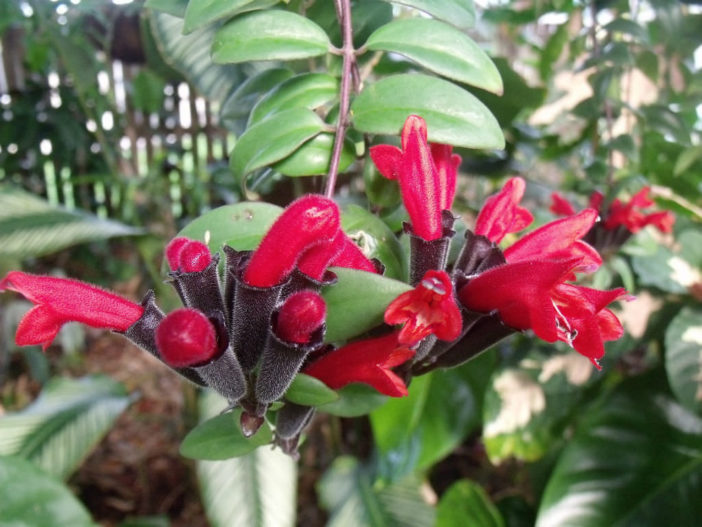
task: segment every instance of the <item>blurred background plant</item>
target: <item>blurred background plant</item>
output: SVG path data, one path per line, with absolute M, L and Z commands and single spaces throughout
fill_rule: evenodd
M 627 336 L 608 345 L 601 374 L 565 346 L 546 346 L 518 335 L 461 368 L 416 377 L 404 399 L 363 398 L 317 418 L 308 432 L 298 465 L 278 452 L 260 448 L 236 459 L 187 461 L 179 455 L 179 442 L 192 427 L 223 409 L 220 398 L 198 393 L 123 341 L 69 325 L 49 352 L 15 347 L 12 334 L 28 303 L 3 295 L 0 341 L 0 485 L 0 521 L 39 525 L 46 510 L 54 511 L 55 525 L 373 525 L 506 526 L 697 525 L 702 510 L 702 348 L 702 72 L 702 7 L 698 2 L 665 0 L 429 1 L 352 1 L 354 47 L 361 48 L 348 138 L 341 153 L 336 199 L 345 205 L 344 228 L 395 277 L 406 273 L 402 245 L 393 237 L 405 215 L 396 186 L 380 177 L 366 157 L 368 144 L 393 142 L 407 113 L 426 111 L 442 100 L 428 128 L 462 155 L 456 206 L 466 226 L 504 177 L 518 173 L 528 181 L 526 198 L 539 224 L 551 219 L 551 192 L 558 191 L 580 209 L 594 190 L 604 193 L 604 208 L 649 186 L 658 208 L 676 212 L 675 232 L 665 235 L 649 227 L 636 234 L 593 276 L 593 287 L 626 286 L 638 299 L 621 307 Z M 0 267 L 66 275 L 98 283 L 135 298 L 156 287 L 162 299 L 175 297 L 162 283 L 162 247 L 186 224 L 220 205 L 258 199 L 283 206 L 298 194 L 323 191 L 338 110 L 342 59 L 326 50 L 343 44 L 334 1 L 207 0 L 90 1 L 9 0 L 1 4 L 2 64 L 0 83 Z M 255 16 L 294 14 L 302 36 L 266 46 L 253 40 L 257 30 Z M 507 141 L 462 117 L 461 111 L 483 112 L 475 97 L 496 117 Z M 430 44 L 439 37 L 461 43 L 456 58 Z M 455 94 L 465 106 L 446 120 Z M 411 32 L 400 25 L 423 19 Z M 28 510 L 42 496 L 43 508 Z

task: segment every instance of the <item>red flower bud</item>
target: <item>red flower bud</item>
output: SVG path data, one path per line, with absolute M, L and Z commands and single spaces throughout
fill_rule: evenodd
M 333 201 L 318 195 L 308 195 L 300 198 L 289 205 L 268 231 L 258 248 L 253 254 L 243 274 L 243 280 L 250 286 L 264 288 L 274 286 L 283 282 L 294 268 L 302 253 L 310 247 L 316 244 L 330 241 L 336 234 L 339 229 L 339 213 L 337 205 Z
M 173 239 L 167 246 L 165 251 L 167 260 L 170 266 L 173 271 L 180 271 L 188 273 L 202 271 L 211 263 L 212 257 L 209 248 L 202 242 L 182 237 L 178 237 Z
M 165 362 L 174 368 L 196 366 L 206 363 L 212 359 L 217 351 L 217 342 L 215 329 L 211 322 L 199 311 L 189 308 L 182 308 L 169 313 L 156 329 L 156 345 Z
M 284 341 L 305 344 L 309 342 L 311 336 L 324 322 L 326 315 L 326 304 L 320 295 L 312 291 L 304 290 L 288 296 L 279 311 L 275 331 L 278 337 Z

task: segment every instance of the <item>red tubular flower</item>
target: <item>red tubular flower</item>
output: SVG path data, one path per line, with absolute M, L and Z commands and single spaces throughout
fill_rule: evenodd
M 598 361 L 604 354 L 604 342 L 619 339 L 623 334 L 623 329 L 619 321 L 612 311 L 606 308 L 611 302 L 621 299 L 631 299 L 624 288 L 607 291 L 603 291 L 567 284 L 559 284 L 553 293 L 553 298 L 558 310 L 558 339 L 567 343 L 577 351 L 590 359 L 595 366 L 600 369 Z
M 529 211 L 519 205 L 524 193 L 526 185 L 522 178 L 515 177 L 508 180 L 500 192 L 488 198 L 482 208 L 476 220 L 475 229 L 475 234 L 484 236 L 494 243 L 500 243 L 506 234 L 520 231 L 532 223 L 533 217 Z
M 276 323 L 275 332 L 279 338 L 287 342 L 302 344 L 308 343 L 312 334 L 322 326 L 326 317 L 326 304 L 320 295 L 311 290 L 303 290 L 289 296 L 280 307 Z
M 393 397 L 407 396 L 408 392 L 404 382 L 390 369 L 402 364 L 414 355 L 414 351 L 398 343 L 398 333 L 394 332 L 382 337 L 364 340 L 353 343 L 328 353 L 305 368 L 304 373 L 319 379 L 333 389 L 338 389 L 352 383 L 364 383 L 371 386 L 381 393 Z
M 21 346 L 41 344 L 45 350 L 50 345 L 64 323 L 75 321 L 97 328 L 101 328 L 124 332 L 139 319 L 144 311 L 143 307 L 119 296 L 92 285 L 69 279 L 34 275 L 13 270 L 0 283 L 0 291 L 9 290 L 18 292 L 37 305 L 24 316 L 19 325 L 16 336 L 16 343 Z
M 157 347 L 165 362 L 175 368 L 196 366 L 204 364 L 213 359 L 217 352 L 217 340 L 215 328 L 205 315 L 195 309 L 187 308 L 182 308 L 169 313 L 157 327 L 155 337 Z
M 460 312 L 454 300 L 451 279 L 445 271 L 432 271 L 426 273 L 415 289 L 403 293 L 390 303 L 385 312 L 385 322 L 390 325 L 399 324 L 405 324 L 398 336 L 398 343 L 413 346 L 430 334 L 434 334 L 441 340 L 450 341 L 456 339 L 460 334 L 462 326 L 462 320 Z
M 330 266 L 334 266 L 355 269 L 370 272 L 377 273 L 378 270 L 373 262 L 367 258 L 360 248 L 346 235 L 344 235 L 341 250 L 330 263 Z
M 298 269 L 308 276 L 316 280 L 321 280 L 326 270 L 330 263 L 341 251 L 344 244 L 345 235 L 340 229 L 331 241 L 315 244 L 302 253 L 297 263 Z
M 554 342 L 558 339 L 557 322 L 557 312 L 551 297 L 554 288 L 565 281 L 579 263 L 579 258 L 559 261 L 526 261 L 515 263 L 510 263 L 489 269 L 473 278 L 457 292 L 460 300 L 469 310 L 484 313 L 489 313 L 496 310 L 505 324 L 519 330 L 533 329 L 537 336 L 548 342 Z
M 563 216 L 568 216 L 576 214 L 576 212 L 573 206 L 567 199 L 557 192 L 552 192 L 551 197 L 552 204 L 549 209 L 553 214 Z
M 585 209 L 576 215 L 553 221 L 526 235 L 505 250 L 504 255 L 508 263 L 541 259 L 548 259 L 553 260 L 577 257 L 581 260 L 574 271 L 583 272 L 594 272 L 602 263 L 601 257 L 597 251 L 587 243 L 580 240 L 592 227 L 597 219 L 598 213 L 592 209 Z
M 445 145 L 429 145 L 427 141 L 427 130 L 425 121 L 420 116 L 410 115 L 405 122 L 402 132 L 402 149 L 389 145 L 378 145 L 370 148 L 370 155 L 381 174 L 390 179 L 398 179 L 404 205 L 409 215 L 414 234 L 427 241 L 439 239 L 443 234 L 441 210 L 450 209 L 455 191 L 457 166 L 460 162 L 460 156 L 452 155 L 452 147 Z
M 435 143 L 430 144 L 431 153 L 437 169 L 439 184 L 439 199 L 442 210 L 450 210 L 452 206 L 456 190 L 457 172 L 461 162 L 460 155 L 452 153 L 453 147 L 450 145 Z
M 339 230 L 339 213 L 337 205 L 332 201 L 320 195 L 308 195 L 300 198 L 289 205 L 268 231 L 258 248 L 252 255 L 243 275 L 243 279 L 248 285 L 262 288 L 275 286 L 283 282 L 292 270 L 303 252 L 318 243 L 329 243 Z
M 618 199 L 615 199 L 606 215 L 604 222 L 604 227 L 611 230 L 616 228 L 621 224 L 634 234 L 648 225 L 653 225 L 658 228 L 661 232 L 667 233 L 671 232 L 675 219 L 673 215 L 670 211 L 665 211 L 649 214 L 645 214 L 637 209 L 643 209 L 654 205 L 654 201 L 649 198 L 650 187 L 644 187 L 638 193 L 633 196 L 629 202 L 625 203 Z

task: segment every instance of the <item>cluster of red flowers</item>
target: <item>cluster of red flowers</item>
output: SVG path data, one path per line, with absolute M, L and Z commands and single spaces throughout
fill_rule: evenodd
M 404 228 L 410 239 L 410 290 L 394 300 L 385 310 L 386 331 L 379 336 L 358 340 L 336 349 L 324 344 L 326 307 L 319 288 L 334 283 L 336 276 L 328 268 L 338 266 L 382 274 L 382 264 L 368 259 L 340 228 L 339 209 L 333 201 L 317 195 L 304 196 L 288 206 L 270 229 L 255 252 L 239 252 L 225 246 L 224 280 L 217 271 L 219 256 L 199 241 L 176 237 L 165 250 L 171 270 L 169 276 L 185 307 L 166 315 L 156 305 L 150 292 L 140 305 L 93 286 L 73 280 L 11 272 L 0 283 L 0 290 L 16 290 L 37 305 L 21 321 L 16 337 L 18 345 L 42 344 L 48 346 L 64 323 L 74 321 L 119 332 L 197 384 L 211 387 L 244 410 L 241 428 L 252 434 L 262 422 L 269 403 L 281 399 L 299 370 L 318 379 L 335 389 L 360 381 L 389 396 L 405 396 L 410 376 L 463 363 L 514 331 L 531 330 L 546 342 L 564 341 L 597 365 L 604 352 L 603 342 L 621 337 L 622 327 L 607 305 L 628 295 L 622 288 L 605 292 L 573 284 L 579 273 L 592 273 L 603 263 L 599 253 L 583 239 L 599 219 L 595 207 L 576 213 L 557 197 L 558 211 L 569 215 L 526 234 L 504 250 L 497 246 L 507 234 L 524 230 L 534 219 L 520 204 L 526 185 L 520 177 L 508 180 L 501 191 L 487 200 L 455 263 L 447 262 L 454 217 L 450 212 L 456 188 L 456 174 L 460 159 L 448 145 L 428 143 L 426 125 L 420 117 L 409 116 L 402 131 L 402 148 L 381 144 L 370 149 L 371 156 L 382 175 L 398 181 L 410 222 Z M 645 192 L 626 204 L 612 203 L 604 226 L 626 225 L 631 231 L 647 223 L 670 225 L 666 215 L 641 216 L 634 208 L 650 205 Z M 300 431 L 314 410 L 290 404 L 278 413 L 277 442 L 287 451 L 294 452 Z

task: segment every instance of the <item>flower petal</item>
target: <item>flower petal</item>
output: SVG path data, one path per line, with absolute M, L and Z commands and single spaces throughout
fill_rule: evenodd
M 487 199 L 476 220 L 475 229 L 475 234 L 484 236 L 498 244 L 506 234 L 523 229 L 533 221 L 533 217 L 529 211 L 519 206 L 526 187 L 525 181 L 521 178 L 516 177 L 508 180 L 503 187 L 501 191 Z
M 381 175 L 389 179 L 394 180 L 398 178 L 399 174 L 402 156 L 402 150 L 394 145 L 381 144 L 373 146 L 369 149 L 370 156 Z

